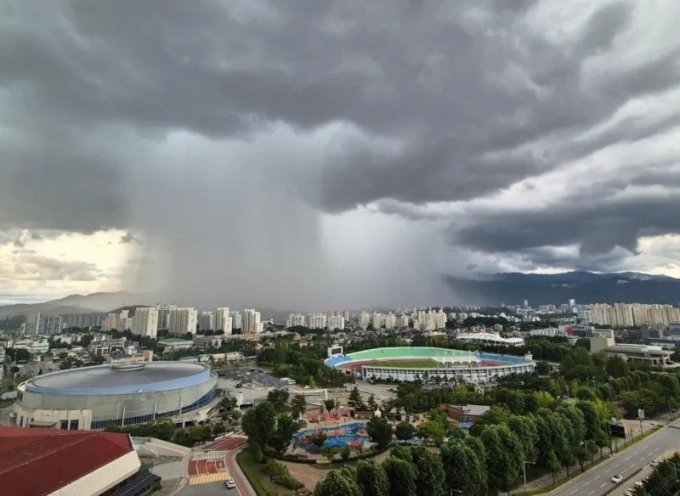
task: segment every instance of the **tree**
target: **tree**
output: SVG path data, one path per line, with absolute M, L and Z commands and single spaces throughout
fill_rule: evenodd
M 620 378 L 628 375 L 630 370 L 629 366 L 626 361 L 622 358 L 615 355 L 608 358 L 605 369 L 608 375 L 614 378 Z
M 367 423 L 366 427 L 368 435 L 371 441 L 377 444 L 379 449 L 384 449 L 388 447 L 392 440 L 393 434 L 392 427 L 386 419 L 382 417 L 373 417 Z
M 412 462 L 417 475 L 416 480 L 417 494 L 421 496 L 443 496 L 445 489 L 445 475 L 441 458 L 420 445 L 419 447 L 411 447 Z
M 272 403 L 268 401 L 264 401 L 246 412 L 243 417 L 242 426 L 244 433 L 248 436 L 249 442 L 256 449 L 264 449 L 274 432 L 276 421 L 276 414 L 275 409 Z
M 551 472 L 553 481 L 553 486 L 555 483 L 555 474 L 560 471 L 561 466 L 560 462 L 553 450 L 550 450 L 547 458 L 544 464 L 547 469 Z
M 477 453 L 468 446 L 450 443 L 441 446 L 441 457 L 445 473 L 445 479 L 449 490 L 455 490 L 466 496 L 485 496 L 487 492 L 486 471 L 482 459 L 484 451 Z M 478 438 L 468 438 L 476 440 L 474 442 L 479 442 Z
M 411 439 L 415 436 L 416 432 L 416 428 L 410 422 L 404 421 L 399 423 L 396 427 L 395 432 L 396 437 L 400 440 L 407 441 Z
M 314 492 L 314 496 L 362 496 L 361 490 L 360 490 L 355 477 L 353 477 L 344 469 L 340 471 L 333 471 L 329 472 L 325 479 L 317 484 Z
M 509 430 L 507 426 L 503 425 L 495 425 L 486 427 L 481 435 L 481 439 L 485 446 L 487 455 L 486 459 L 488 476 L 494 486 L 508 490 L 513 483 L 517 480 L 521 472 L 524 459 L 523 447 L 516 434 Z
M 293 417 L 297 418 L 301 416 L 306 410 L 307 405 L 306 398 L 302 395 L 295 395 L 291 401 L 291 410 Z
M 390 496 L 390 485 L 389 480 L 383 466 L 377 463 L 374 460 L 366 461 L 361 460 L 357 466 L 357 480 L 362 496 Z
M 377 407 L 377 405 L 375 401 L 375 396 L 372 394 L 371 394 L 368 399 L 368 406 L 371 411 L 375 411 Z
M 528 461 L 532 461 L 536 460 L 537 452 L 537 447 L 539 440 L 538 431 L 532 417 L 526 416 L 511 416 L 509 419 L 507 424 L 511 431 L 517 434 L 523 446 L 524 454 L 524 459 Z
M 581 387 L 577 389 L 576 393 L 576 397 L 581 400 L 590 401 L 595 401 L 597 398 L 595 394 L 591 389 L 585 387 Z
M 326 399 L 328 400 L 324 400 L 323 405 L 328 413 L 330 414 L 331 411 L 336 408 L 336 401 L 333 399 Z
M 340 450 L 340 454 L 343 461 L 347 461 L 351 455 L 351 449 L 349 445 L 344 445 Z
M 550 374 L 550 366 L 549 362 L 545 361 L 539 361 L 536 363 L 535 372 L 539 375 L 546 375 Z
M 292 437 L 299 428 L 298 422 L 289 415 L 284 413 L 277 416 L 276 429 L 269 441 L 269 443 L 278 455 L 283 455 L 289 447 Z
M 359 390 L 356 385 L 350 392 L 348 399 L 348 405 L 358 410 L 365 410 L 365 406 L 361 395 Z
M 289 397 L 289 393 L 287 390 L 280 388 L 276 388 L 268 393 L 267 400 L 273 405 L 276 412 L 279 413 L 285 411 Z
M 310 440 L 314 446 L 315 445 L 318 448 L 322 448 L 327 438 L 327 435 L 322 431 L 317 431 L 310 436 Z
M 444 425 L 440 423 L 435 421 L 429 420 L 419 425 L 416 429 L 419 436 L 426 439 L 432 439 L 437 446 L 441 445 L 441 444 L 446 433 Z
M 329 446 L 324 446 L 322 449 L 322 455 L 330 461 L 334 458 L 337 453 L 337 449 L 335 447 Z
M 417 475 L 414 467 L 410 462 L 396 457 L 390 456 L 383 463 L 383 467 L 389 481 L 390 492 L 390 496 L 417 496 Z

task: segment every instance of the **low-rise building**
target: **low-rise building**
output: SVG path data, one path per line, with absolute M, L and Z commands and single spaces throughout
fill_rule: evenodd
M 661 346 L 641 344 L 620 343 L 616 343 L 612 333 L 606 337 L 600 336 L 590 337 L 591 349 L 592 354 L 602 351 L 611 356 L 618 356 L 627 361 L 645 362 L 654 365 L 668 366 L 673 364 L 670 358 L 673 352 L 665 349 Z
M 223 335 L 197 335 L 193 337 L 193 343 L 199 350 L 204 351 L 210 348 L 218 348 L 222 345 L 223 339 Z
M 192 341 L 182 339 L 178 338 L 166 338 L 168 339 L 163 339 L 158 342 L 160 346 L 164 347 L 165 351 L 171 351 L 186 350 L 192 348 L 194 345 Z
M 490 410 L 490 406 L 486 405 L 456 405 L 444 404 L 439 407 L 448 414 L 447 415 L 460 423 L 467 422 L 476 423 L 480 417 Z

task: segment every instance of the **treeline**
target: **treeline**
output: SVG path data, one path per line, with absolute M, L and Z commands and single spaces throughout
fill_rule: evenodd
M 287 340 L 277 340 L 272 347 L 264 349 L 257 355 L 257 364 L 272 368 L 272 373 L 279 377 L 288 377 L 294 379 L 298 384 L 313 387 L 342 387 L 345 383 L 353 382 L 353 378 L 338 370 L 324 366 L 322 359 L 326 356 L 326 350 L 319 347 L 312 347 L 308 349 L 301 349 L 298 345 Z
M 208 440 L 213 439 L 226 431 L 225 427 L 221 422 L 213 425 L 198 425 L 185 429 L 177 428 L 172 420 L 168 419 L 160 419 L 153 422 L 128 426 L 108 425 L 104 431 L 109 432 L 125 433 L 135 437 L 151 437 L 190 447 L 197 443 L 204 442 Z
M 440 445 L 440 457 L 423 447 L 397 447 L 383 464 L 372 462 L 360 462 L 356 471 L 347 468 L 332 473 L 316 487 L 315 496 L 339 494 L 373 496 L 443 496 L 452 492 L 473 496 L 486 496 L 489 491 L 510 490 L 519 480 L 526 461 L 555 476 L 564 467 L 569 474 L 570 467 L 578 463 L 581 467 L 599 451 L 602 457 L 604 448 L 611 450 L 611 441 L 606 428 L 606 423 L 592 402 L 582 401 L 570 406 L 560 405 L 553 409 L 539 408 L 534 415 L 512 415 L 506 407 L 493 407 L 478 429 L 473 430 L 470 436 L 449 435 L 448 440 Z M 428 422 L 439 422 L 433 411 Z

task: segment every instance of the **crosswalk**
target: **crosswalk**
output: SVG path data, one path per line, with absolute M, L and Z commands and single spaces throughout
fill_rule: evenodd
M 213 482 L 224 481 L 230 477 L 230 472 L 216 472 L 218 473 L 200 475 L 189 478 L 188 484 L 193 485 L 204 484 Z
M 216 460 L 225 458 L 228 452 L 226 451 L 204 451 L 202 452 L 194 452 L 192 456 L 192 461 L 207 460 Z

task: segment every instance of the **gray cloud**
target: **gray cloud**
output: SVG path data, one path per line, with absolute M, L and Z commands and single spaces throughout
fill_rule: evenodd
M 0 264 L 0 279 L 6 279 L 26 281 L 96 281 L 100 273 L 95 264 L 73 261 L 65 261 L 24 252 L 14 256 L 7 260 L 3 260 Z
M 610 51 L 620 37 L 647 8 L 628 0 L 601 5 L 584 25 L 558 42 L 549 36 L 556 26 L 530 26 L 528 18 L 549 1 L 392 2 L 388 5 L 310 0 L 285 5 L 277 2 L 185 2 L 170 0 L 162 4 L 111 2 L 11 2 L 0 22 L 0 106 L 4 113 L 0 133 L 0 228 L 89 232 L 112 228 L 143 233 L 145 254 L 128 268 L 129 285 L 165 274 L 167 291 L 175 296 L 199 292 L 240 303 L 325 305 L 332 300 L 332 281 L 342 281 L 329 266 L 321 227 L 326 214 L 339 214 L 376 201 L 381 212 L 418 220 L 439 220 L 427 202 L 465 202 L 492 195 L 528 177 L 540 189 L 540 176 L 606 147 L 654 136 L 680 124 L 680 111 L 657 117 L 629 118 L 580 140 L 574 138 L 605 122 L 627 102 L 676 88 L 680 79 L 677 41 L 669 39 L 667 50 L 648 51 L 624 69 L 603 65 L 592 71 L 593 59 Z M 453 219 L 453 243 L 489 254 L 518 251 L 537 264 L 571 262 L 543 248 L 577 243 L 593 261 L 617 246 L 634 253 L 641 232 L 676 232 L 675 197 L 594 202 L 583 192 L 540 211 L 490 212 L 470 209 L 465 219 Z M 667 160 L 650 175 L 638 174 L 634 184 L 672 179 Z M 626 190 L 626 183 L 599 181 L 597 194 L 604 200 Z

